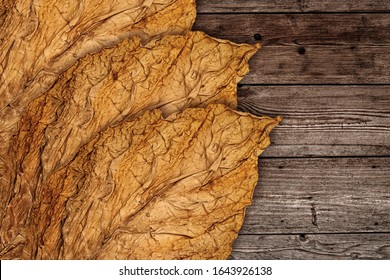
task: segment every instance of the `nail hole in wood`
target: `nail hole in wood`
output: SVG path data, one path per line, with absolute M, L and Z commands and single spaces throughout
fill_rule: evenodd
M 304 234 L 300 234 L 299 236 L 299 240 L 302 241 L 306 241 L 307 239 L 306 235 Z
M 300 47 L 298 48 L 298 52 L 300 55 L 304 55 L 306 51 L 304 47 Z
M 254 35 L 254 39 L 258 41 L 261 41 L 262 40 L 262 36 L 261 35 L 257 33 L 257 34 Z

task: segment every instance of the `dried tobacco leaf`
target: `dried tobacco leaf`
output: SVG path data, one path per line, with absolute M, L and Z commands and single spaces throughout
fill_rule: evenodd
M 11 182 L 15 182 L 11 190 L 18 190 L 19 195 L 13 197 L 8 204 L 6 216 L 11 216 L 15 209 L 24 209 L 15 213 L 13 219 L 5 219 L 2 223 L 1 230 L 3 243 L 11 242 L 22 228 L 28 223 L 30 211 L 25 211 L 32 207 L 36 185 L 39 179 L 43 180 L 54 170 L 64 165 L 78 153 L 80 148 L 99 132 L 107 127 L 120 121 L 125 117 L 130 118 L 149 109 L 160 108 L 165 116 L 188 107 L 203 106 L 209 103 L 216 102 L 227 104 L 236 108 L 236 84 L 248 71 L 248 60 L 258 49 L 257 45 L 234 44 L 228 41 L 214 39 L 200 32 L 191 32 L 183 36 L 167 36 L 160 40 L 152 42 L 142 47 L 138 39 L 125 41 L 113 48 L 104 50 L 99 53 L 85 57 L 63 74 L 51 90 L 30 103 L 19 125 L 19 134 L 13 142 L 14 168 L 17 172 Z
M 201 106 L 214 102 L 236 107 L 236 84 L 248 70 L 247 62 L 259 46 L 239 45 L 211 38 L 201 33 L 189 33 L 184 36 L 168 36 L 144 46 L 140 44 L 167 34 L 177 34 L 189 29 L 195 18 L 194 0 L 118 1 L 92 0 L 62 3 L 52 0 L 25 1 L 3 1 L 0 11 L 0 50 L 5 50 L 0 56 L 2 74 L 0 88 L 0 148 L 4 148 L 0 154 L 1 207 L 7 200 L 6 211 L 0 215 L 0 258 L 7 259 L 223 259 L 229 256 L 232 244 L 243 222 L 245 207 L 249 205 L 257 179 L 257 157 L 269 144 L 269 131 L 280 122 L 280 118 L 256 117 L 230 109 L 225 105 L 211 105 L 206 108 L 188 109 L 181 113 L 186 107 Z M 54 87 L 32 102 L 24 113 L 27 103 L 47 90 L 65 69 Z M 10 139 L 22 114 L 17 133 L 9 150 Z M 106 47 L 112 47 L 78 60 L 88 53 L 93 53 Z M 14 24 L 15 19 L 21 20 L 22 24 Z M 114 46 L 127 37 L 132 38 Z
M 100 133 L 89 143 L 81 149 L 77 155 L 68 165 L 51 175 L 41 188 L 37 190 L 37 199 L 32 211 L 32 222 L 27 230 L 21 234 L 28 238 L 23 257 L 49 259 L 223 259 L 229 256 L 232 244 L 243 222 L 245 207 L 251 203 L 252 194 L 258 178 L 257 167 L 258 156 L 269 144 L 269 131 L 280 122 L 280 118 L 257 117 L 232 110 L 223 105 L 211 105 L 206 108 L 191 108 L 164 119 L 160 110 L 148 111 L 142 116 L 130 121 L 125 121 Z
M 106 47 L 111 47 L 126 38 L 138 36 L 145 42 L 155 38 L 159 38 L 166 34 L 181 34 L 191 29 L 196 14 L 195 5 L 195 0 L 91 0 L 76 1 L 42 0 L 5 0 L 0 3 L 0 151 L 0 211 L 2 211 L 5 202 L 9 197 L 9 189 L 4 186 L 10 184 L 9 174 L 12 168 L 8 165 L 13 161 L 8 154 L 8 149 L 12 135 L 17 131 L 17 124 L 26 105 L 49 88 L 56 80 L 59 75 L 86 54 L 96 52 Z
M 160 108 L 165 116 L 189 107 L 203 106 L 215 102 L 229 105 L 235 109 L 237 105 L 236 90 L 237 84 L 248 71 L 248 60 L 258 49 L 258 45 L 235 44 L 225 40 L 217 40 L 201 32 L 190 32 L 184 36 L 167 36 L 160 40 L 152 42 L 145 46 L 140 46 L 139 40 L 125 41 L 113 48 L 104 50 L 98 54 L 86 57 L 66 72 L 51 90 L 30 105 L 20 127 L 31 133 L 31 125 L 40 121 L 40 129 L 44 135 L 44 145 L 37 145 L 42 152 L 40 157 L 44 176 L 68 162 L 77 153 L 78 149 L 103 129 L 120 121 L 124 118 L 131 118 L 144 111 L 156 108 Z M 22 145 L 27 143 L 25 137 L 19 141 Z M 42 115 L 37 118 L 37 112 L 42 110 Z
M 161 0 L 157 1 L 149 0 L 99 0 L 67 1 L 49 0 L 31 1 L 19 0 L 14 3 L 10 1 L 0 32 L 0 63 L 2 75 L 0 86 L 0 107 L 2 112 L 6 106 L 22 108 L 22 104 L 36 97 L 51 85 L 58 75 L 74 64 L 79 58 L 107 47 L 112 47 L 124 39 L 130 37 L 138 36 L 146 40 L 166 34 L 182 33 L 190 30 L 195 18 L 195 0 Z M 2 4 L 5 10 L 7 5 Z

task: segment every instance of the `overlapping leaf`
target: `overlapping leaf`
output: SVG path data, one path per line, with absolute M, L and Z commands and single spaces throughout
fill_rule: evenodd
M 252 193 L 257 181 L 257 157 L 269 144 L 269 131 L 280 122 L 281 118 L 257 117 L 236 111 L 236 84 L 248 71 L 248 60 L 260 46 L 240 45 L 212 38 L 200 32 L 163 36 L 167 34 L 179 34 L 191 27 L 195 14 L 193 0 L 125 1 L 86 0 L 77 5 L 71 1 L 65 5 L 54 0 L 21 2 L 6 1 L 0 9 L 0 30 L 16 35 L 0 46 L 6 52 L 0 55 L 3 73 L 0 88 L 0 136 L 3 140 L 0 166 L 2 203 L 6 206 L 0 218 L 0 258 L 48 259 L 223 259 L 229 256 L 233 242 L 243 222 L 245 209 L 251 202 Z M 48 13 L 61 19 L 57 21 L 43 19 Z M 17 17 L 25 20 L 18 26 L 10 22 Z M 16 66 L 23 60 L 27 62 L 16 71 Z M 11 136 L 16 131 L 9 150 Z
M 189 106 L 204 106 L 209 103 L 217 102 L 236 107 L 236 84 L 248 70 L 248 61 L 259 46 L 239 45 L 227 41 L 214 39 L 200 32 L 191 32 L 183 36 L 167 36 L 160 40 L 154 41 L 145 46 L 141 46 L 139 39 L 124 41 L 115 47 L 87 57 L 81 60 L 62 75 L 52 89 L 29 105 L 19 125 L 19 136 L 14 140 L 15 167 L 16 171 L 13 189 L 19 190 L 20 194 L 9 201 L 6 216 L 10 216 L 15 209 L 26 209 L 33 207 L 34 198 L 30 194 L 36 192 L 36 186 L 54 170 L 64 165 L 78 153 L 79 149 L 100 131 L 126 118 L 130 118 L 148 109 L 160 108 L 165 115 L 182 110 Z M 15 218 L 21 225 L 15 228 L 14 219 L 5 220 L 2 224 L 2 230 L 9 240 L 28 224 L 30 211 L 20 211 Z
M 200 32 L 191 32 L 184 36 L 168 36 L 141 47 L 139 40 L 125 41 L 113 48 L 107 49 L 96 55 L 90 56 L 82 60 L 66 72 L 49 92 L 31 104 L 20 126 L 23 130 L 25 125 L 34 127 L 39 121 L 41 132 L 45 134 L 44 145 L 38 147 L 43 150 L 41 158 L 44 176 L 65 163 L 77 153 L 78 149 L 100 131 L 126 118 L 130 118 L 144 111 L 160 107 L 165 116 L 189 107 L 204 106 L 209 103 L 217 102 L 229 105 L 234 109 L 237 103 L 236 92 L 237 83 L 248 71 L 248 60 L 258 50 L 257 46 L 234 44 L 228 41 L 214 39 Z M 24 145 L 28 140 L 24 137 L 18 141 Z M 37 109 L 43 113 L 37 115 Z M 36 131 L 28 129 L 30 133 Z
M 111 47 L 126 38 L 138 36 L 145 42 L 155 38 L 159 38 L 166 34 L 180 34 L 190 30 L 195 18 L 195 0 L 189 0 L 81 0 L 62 1 L 58 0 L 5 0 L 0 3 L 0 162 L 0 222 L 5 202 L 9 199 L 12 168 L 11 164 L 13 159 L 9 157 L 8 149 L 10 144 L 12 135 L 17 132 L 17 124 L 24 109 L 30 101 L 42 94 L 56 81 L 58 75 L 74 64 L 79 58 L 107 47 Z
M 39 244 L 36 252 L 33 247 L 31 253 L 46 259 L 189 259 L 223 259 L 230 255 L 232 244 L 243 221 L 245 207 L 250 204 L 253 190 L 257 182 L 257 157 L 269 144 L 269 131 L 281 120 L 265 117 L 261 118 L 229 109 L 223 105 L 211 105 L 206 108 L 189 109 L 164 119 L 160 110 L 149 111 L 132 121 L 126 121 L 101 133 L 80 151 L 70 164 L 51 175 L 38 193 L 39 201 L 32 213 L 34 219 L 28 235 L 36 238 L 31 244 Z

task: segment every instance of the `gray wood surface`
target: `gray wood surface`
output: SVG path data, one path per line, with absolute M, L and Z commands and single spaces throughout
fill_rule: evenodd
M 390 259 L 390 234 L 321 234 L 269 235 L 243 235 L 239 236 L 234 245 L 231 259 L 332 259 Z
M 282 116 L 284 120 L 271 134 L 272 145 L 262 155 L 268 157 L 349 156 L 390 156 L 390 86 L 379 86 L 375 87 L 369 86 L 245 86 L 238 89 L 239 103 L 239 109 L 258 115 Z
M 203 31 L 218 38 L 227 39 L 240 43 L 261 43 L 263 48 L 250 62 L 251 72 L 241 83 L 238 93 L 240 110 L 260 115 L 283 116 L 285 120 L 271 134 L 272 144 L 259 160 L 259 183 L 255 190 L 253 202 L 247 209 L 245 222 L 234 245 L 232 259 L 390 259 L 390 40 L 390 0 L 348 0 L 344 1 L 322 0 L 197 0 L 198 16 L 194 29 Z
M 311 12 L 346 12 L 369 11 L 376 12 L 390 11 L 390 2 L 387 0 L 345 0 L 341 1 L 331 0 L 238 0 L 240 1 L 232 0 L 197 0 L 198 10 L 201 13 L 220 13 L 243 12 L 251 13 L 254 12 Z
M 243 43 L 251 43 L 260 42 L 264 47 L 250 60 L 251 72 L 243 79 L 242 84 L 390 84 L 390 31 L 390 14 L 249 14 L 245 15 L 239 14 L 206 14 L 198 16 L 194 29 L 203 30 L 210 35 Z M 255 34 L 261 35 L 261 40 L 255 40 Z

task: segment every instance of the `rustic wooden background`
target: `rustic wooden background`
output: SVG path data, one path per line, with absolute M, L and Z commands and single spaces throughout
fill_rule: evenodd
M 198 17 L 194 30 L 205 30 L 210 35 L 239 42 L 253 43 L 260 42 L 264 48 L 251 60 L 251 72 L 239 85 L 239 97 L 240 109 L 260 115 L 283 116 L 285 121 L 271 134 L 273 144 L 261 157 L 259 163 L 260 180 L 255 192 L 253 205 L 247 209 L 246 221 L 235 244 L 231 259 L 390 259 L 390 0 L 384 0 L 216 0 L 198 0 Z

